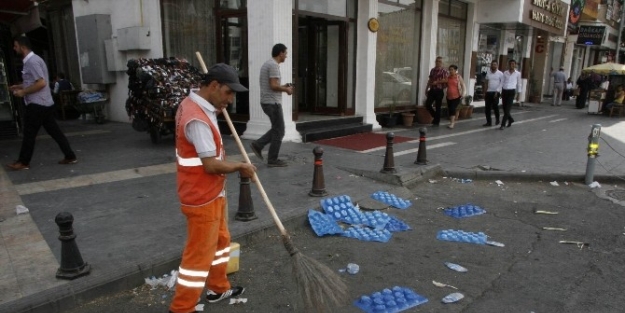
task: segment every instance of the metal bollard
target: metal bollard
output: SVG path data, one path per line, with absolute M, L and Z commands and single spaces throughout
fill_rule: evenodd
M 419 144 L 417 158 L 414 164 L 423 165 L 427 165 L 426 144 L 426 138 L 427 128 L 423 127 L 419 129 L 420 136 L 419 140 Z
M 322 156 L 324 151 L 322 147 L 317 146 L 313 150 L 314 158 L 315 158 L 314 162 L 314 166 L 313 183 L 312 189 L 309 193 L 309 196 L 318 197 L 322 197 L 328 194 L 325 189 L 325 183 L 323 169 L 323 165 Z
M 601 130 L 601 124 L 594 124 L 591 129 L 591 133 L 588 137 L 588 145 L 587 150 L 588 154 L 588 158 L 586 170 L 585 183 L 586 185 L 590 185 L 593 181 L 595 165 L 596 158 L 598 157 L 599 141 Z
M 239 197 L 238 210 L 235 216 L 235 220 L 247 222 L 253 220 L 257 219 L 254 209 L 251 195 L 251 191 L 250 184 L 251 180 L 250 177 L 240 176 L 240 188 Z
M 90 265 L 83 261 L 81 254 L 75 241 L 76 235 L 74 234 L 72 225 L 74 220 L 72 214 L 67 212 L 60 212 L 55 218 L 55 223 L 58 225 L 60 234 L 59 239 L 61 242 L 61 265 L 56 274 L 57 279 L 58 278 L 71 280 L 90 273 Z
M 394 166 L 394 158 L 393 145 L 394 133 L 390 132 L 386 134 L 387 143 L 384 164 L 383 169 L 379 172 L 384 173 L 395 173 L 397 172 Z

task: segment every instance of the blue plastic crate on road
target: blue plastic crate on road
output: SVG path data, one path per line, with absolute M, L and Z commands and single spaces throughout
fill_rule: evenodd
M 381 291 L 373 293 L 369 295 L 364 295 L 354 302 L 355 306 L 368 313 L 391 313 L 403 311 L 428 302 L 428 299 L 416 293 L 408 288 L 396 286 L 391 289 L 385 289 Z
M 445 241 L 461 242 L 472 243 L 483 245 L 485 245 L 487 240 L 487 236 L 481 232 L 478 233 L 468 232 L 461 230 L 457 230 L 450 229 L 446 230 L 442 230 L 437 233 L 437 239 Z
M 412 205 L 412 204 L 409 200 L 403 199 L 387 192 L 383 191 L 376 191 L 370 197 L 376 200 L 399 209 L 406 209 Z
M 308 218 L 312 228 L 316 235 L 320 237 L 326 235 L 343 234 L 343 230 L 332 217 L 315 210 L 310 209 L 308 213 Z
M 390 221 L 386 224 L 385 229 L 390 231 L 391 232 L 395 232 L 411 230 L 411 228 L 405 223 L 397 218 L 393 216 L 390 216 Z
M 466 205 L 461 205 L 444 209 L 444 213 L 449 216 L 456 218 L 462 218 L 474 216 L 479 215 L 486 213 L 486 211 L 481 207 L 470 204 L 464 204 Z
M 377 229 L 384 229 L 384 228 L 390 219 L 389 215 L 385 213 L 377 211 L 364 213 L 353 205 L 349 196 L 340 196 L 336 197 L 321 200 L 321 205 L 326 214 L 338 221 L 353 225 L 365 225 Z
M 374 241 L 381 242 L 385 243 L 389 241 L 392 236 L 391 232 L 385 229 L 380 230 L 378 229 L 374 229 L 367 227 L 356 226 L 352 226 L 345 230 L 341 235 L 341 236 L 358 239 L 364 241 Z

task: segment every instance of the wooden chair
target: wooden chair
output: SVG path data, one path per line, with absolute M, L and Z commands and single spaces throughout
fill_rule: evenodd
M 622 104 L 619 105 L 615 104 L 610 108 L 609 117 L 612 117 L 615 112 L 618 112 L 617 116 L 622 116 L 624 111 L 624 105 Z

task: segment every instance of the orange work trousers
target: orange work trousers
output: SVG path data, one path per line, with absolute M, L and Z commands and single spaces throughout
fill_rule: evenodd
M 187 220 L 188 235 L 179 270 L 175 292 L 170 308 L 170 312 L 179 313 L 195 312 L 195 307 L 205 287 L 216 293 L 222 293 L 232 288 L 226 274 L 230 247 L 230 236 L 225 215 L 225 197 L 219 197 L 210 203 L 200 206 L 194 207 L 182 205 L 181 209 Z

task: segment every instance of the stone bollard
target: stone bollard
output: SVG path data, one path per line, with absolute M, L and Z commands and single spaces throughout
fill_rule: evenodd
M 325 183 L 323 169 L 323 165 L 322 156 L 324 152 L 322 147 L 317 146 L 313 149 L 313 153 L 315 158 L 314 163 L 313 184 L 312 189 L 309 193 L 309 196 L 318 197 L 322 197 L 328 195 L 325 189 Z
M 419 140 L 419 144 L 417 158 L 414 164 L 423 165 L 427 165 L 426 144 L 426 136 L 427 128 L 423 127 L 419 129 L 420 136 Z
M 72 214 L 67 212 L 62 212 L 56 215 L 55 222 L 59 228 L 61 244 L 61 265 L 56 274 L 57 279 L 58 278 L 71 280 L 90 273 L 90 265 L 83 261 L 81 254 L 75 241 L 76 235 L 74 234 L 72 225 L 74 220 Z
M 390 132 L 386 134 L 387 143 L 385 156 L 383 169 L 379 172 L 384 173 L 389 173 L 389 174 L 397 172 L 394 166 L 394 158 L 393 145 L 394 133 Z
M 249 221 L 257 219 L 254 209 L 251 194 L 250 183 L 251 179 L 248 177 L 240 176 L 240 184 L 239 201 L 238 210 L 235 216 L 235 220 L 242 221 Z

